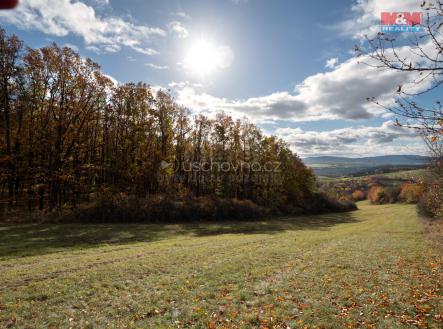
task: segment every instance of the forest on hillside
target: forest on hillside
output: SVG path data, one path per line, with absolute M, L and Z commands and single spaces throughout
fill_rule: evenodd
M 214 120 L 201 115 L 192 115 L 190 110 L 177 104 L 169 92 L 164 90 L 155 91 L 147 84 L 142 82 L 117 85 L 103 73 L 99 65 L 91 60 L 82 57 L 72 49 L 54 44 L 40 49 L 27 48 L 17 37 L 0 30 L 0 95 L 2 111 L 0 129 L 0 179 L 2 212 L 18 208 L 30 211 L 74 208 L 102 197 L 106 199 L 125 196 L 152 200 L 156 197 L 171 199 L 209 197 L 225 199 L 246 200 L 269 209 L 307 208 L 306 200 L 314 197 L 315 177 L 283 140 L 263 134 L 261 130 L 246 119 L 236 120 L 221 112 Z

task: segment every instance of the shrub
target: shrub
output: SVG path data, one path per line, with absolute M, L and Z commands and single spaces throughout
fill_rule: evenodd
M 371 187 L 368 193 L 368 197 L 369 201 L 373 204 L 383 204 L 381 203 L 385 200 L 385 196 L 383 187 L 378 185 L 376 185 Z
M 423 192 L 423 187 L 418 184 L 408 183 L 404 183 L 401 189 L 400 196 L 399 194 L 399 199 L 403 202 L 411 204 L 419 203 L 418 202 Z
M 399 201 L 399 197 L 401 189 L 399 186 L 388 186 L 390 187 L 385 187 L 384 190 L 385 196 L 387 200 L 387 203 L 395 203 Z
M 351 197 L 353 201 L 361 201 L 366 199 L 366 193 L 361 190 L 357 190 L 352 193 Z
M 323 193 L 316 193 L 306 202 L 304 207 L 305 213 L 316 213 L 339 212 L 343 212 L 356 210 L 358 209 L 355 203 L 351 200 L 340 200 L 331 197 Z
M 420 197 L 417 206 L 419 214 L 428 217 L 435 218 L 439 217 L 443 217 L 443 185 L 438 183 L 434 183 L 427 186 L 423 187 L 424 192 Z
M 140 222 L 158 223 L 191 222 L 206 220 L 215 220 L 219 221 L 228 220 L 252 220 L 272 216 L 309 214 L 314 213 L 339 212 L 349 211 L 358 209 L 352 200 L 339 200 L 320 193 L 312 194 L 303 205 L 289 204 L 284 207 L 272 209 L 262 207 L 249 200 L 212 197 L 183 197 L 175 200 L 162 196 L 154 196 L 148 199 L 138 198 L 121 194 L 102 193 L 96 196 L 94 201 L 80 207 L 58 220 L 75 221 L 87 223 L 117 223 Z
M 383 204 L 391 203 L 395 203 L 398 201 L 398 197 L 400 192 L 399 188 L 394 186 L 384 187 L 379 185 L 375 185 L 370 188 L 370 189 L 368 193 L 368 198 L 372 204 L 380 205 Z
M 140 221 L 145 215 L 142 203 L 135 197 L 109 193 L 105 193 L 94 196 L 94 201 L 85 205 L 83 205 L 73 211 L 67 218 L 83 222 L 114 223 L 121 222 Z
M 154 223 L 177 222 L 208 220 L 248 220 L 260 218 L 267 215 L 268 211 L 249 200 L 228 199 L 224 199 L 212 197 L 191 197 L 175 200 L 160 196 L 155 196 L 149 199 L 143 199 L 132 196 L 119 195 L 115 196 L 106 194 L 99 197 L 91 204 L 85 207 L 81 207 L 71 214 L 70 219 L 83 222 L 150 222 Z

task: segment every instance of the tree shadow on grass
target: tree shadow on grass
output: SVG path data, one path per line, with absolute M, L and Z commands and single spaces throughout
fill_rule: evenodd
M 306 230 L 325 230 L 337 224 L 350 223 L 359 221 L 353 212 L 273 219 L 256 221 L 233 221 L 166 224 L 45 224 L 18 226 L 0 226 L 0 259 L 6 259 L 29 256 L 41 255 L 69 250 L 81 250 L 106 244 L 113 245 L 125 245 L 140 242 L 152 242 L 180 236 L 193 236 L 200 237 L 227 234 L 274 234 L 285 231 Z
M 262 221 L 248 222 L 239 222 L 207 223 L 196 225 L 194 225 L 193 230 L 194 235 L 199 236 L 207 236 L 225 234 L 273 234 L 285 231 L 308 230 L 326 230 L 334 225 L 346 223 L 354 223 L 359 221 L 353 213 L 349 212 L 344 213 L 340 213 L 306 216 L 281 218 Z

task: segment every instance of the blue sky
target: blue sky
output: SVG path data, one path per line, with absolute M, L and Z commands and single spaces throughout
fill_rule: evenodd
M 421 1 L 369 0 L 348 1 L 192 0 L 149 1 L 143 0 L 23 0 L 18 10 L 0 13 L 0 23 L 8 32 L 18 34 L 30 47 L 42 47 L 52 42 L 73 47 L 83 56 L 92 58 L 102 66 L 104 72 L 120 83 L 131 81 L 144 81 L 158 88 L 170 88 L 179 102 L 194 111 L 212 116 L 218 111 L 225 111 L 236 117 L 247 117 L 269 133 L 284 137 L 296 152 L 304 156 L 325 154 L 351 156 L 368 155 L 426 153 L 425 147 L 412 132 L 392 126 L 393 117 L 364 99 L 374 96 L 386 104 L 390 104 L 396 85 L 412 78 L 398 74 L 370 71 L 368 66 L 358 63 L 351 50 L 354 44 L 360 44 L 363 33 L 371 33 L 378 28 L 378 18 L 382 10 L 403 11 L 420 10 Z

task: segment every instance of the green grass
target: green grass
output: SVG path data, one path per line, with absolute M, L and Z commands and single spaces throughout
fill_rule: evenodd
M 362 203 L 358 212 L 316 216 L 262 222 L 182 225 L 48 225 L 0 228 L 0 328 L 208 328 L 418 328 L 440 328 L 442 323 L 439 289 L 442 281 L 441 254 L 438 248 L 423 232 L 413 206 L 403 205 L 372 206 Z
M 337 177 L 317 176 L 319 182 L 324 183 L 330 182 L 334 182 L 359 181 L 363 181 L 367 179 L 367 177 L 378 177 L 383 178 L 381 177 L 392 179 L 400 179 L 398 180 L 409 179 L 432 178 L 432 173 L 427 169 L 415 169 L 413 170 L 405 170 L 388 173 L 368 175 L 351 177 Z
M 430 177 L 433 175 L 432 174 L 429 170 L 425 169 L 418 169 L 414 170 L 410 170 L 395 172 L 383 174 L 382 176 L 393 179 L 413 179 Z

